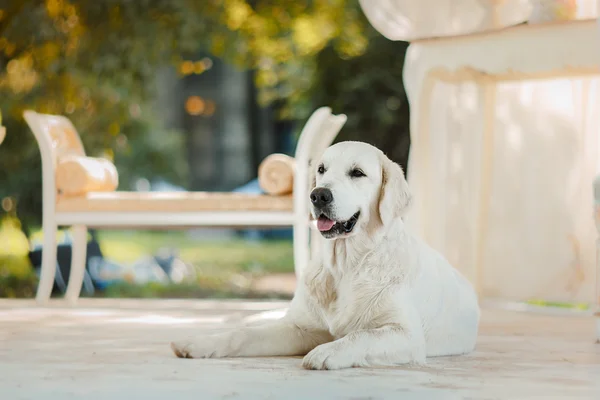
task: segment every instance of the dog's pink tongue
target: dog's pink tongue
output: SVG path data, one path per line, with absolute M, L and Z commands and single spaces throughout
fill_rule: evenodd
M 317 221 L 317 227 L 319 231 L 324 232 L 322 231 L 327 231 L 329 230 L 334 226 L 335 222 L 325 217 L 319 217 Z

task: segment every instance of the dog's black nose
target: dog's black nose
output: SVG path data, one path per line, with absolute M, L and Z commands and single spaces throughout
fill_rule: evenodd
M 328 205 L 333 201 L 333 196 L 331 190 L 324 188 L 316 188 L 310 193 L 310 198 L 313 205 L 318 208 L 323 208 Z

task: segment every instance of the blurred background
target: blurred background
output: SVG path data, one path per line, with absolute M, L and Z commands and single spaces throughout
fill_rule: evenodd
M 256 181 L 258 164 L 268 155 L 275 152 L 293 155 L 299 131 L 315 108 L 327 106 L 349 118 L 337 140 L 362 140 L 376 145 L 405 168 L 409 149 L 408 105 L 402 84 L 402 70 L 407 43 L 389 41 L 371 28 L 355 0 L 100 0 L 0 0 L 0 125 L 7 129 L 0 149 L 0 297 L 32 297 L 35 292 L 41 240 L 41 157 L 35 139 L 22 117 L 24 109 L 67 116 L 78 129 L 88 155 L 112 159 L 119 172 L 119 190 L 152 191 L 260 191 Z M 205 297 L 290 298 L 294 287 L 291 230 L 249 231 L 202 229 L 186 231 L 92 231 L 83 295 L 117 297 Z M 69 231 L 61 232 L 58 262 L 66 282 L 70 256 Z M 58 276 L 55 295 L 65 289 Z

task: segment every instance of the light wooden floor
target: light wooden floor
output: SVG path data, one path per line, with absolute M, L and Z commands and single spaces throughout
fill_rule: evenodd
M 49 308 L 38 308 L 30 301 L 0 301 L 0 399 L 12 399 L 145 399 L 423 399 L 600 399 L 600 346 L 593 341 L 594 323 L 590 317 L 555 317 L 485 309 L 477 351 L 470 356 L 432 359 L 426 367 L 409 367 L 343 370 L 339 371 L 306 371 L 300 368 L 300 358 L 231 359 L 227 360 L 179 360 L 170 353 L 168 342 L 205 330 L 226 327 L 264 317 L 277 317 L 286 303 L 175 301 L 127 301 L 83 300 L 78 308 L 67 308 L 56 302 Z

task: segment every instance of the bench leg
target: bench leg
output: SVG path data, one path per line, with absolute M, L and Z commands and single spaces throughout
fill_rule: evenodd
M 44 224 L 43 229 L 43 236 L 44 236 L 42 252 L 42 260 L 40 277 L 36 297 L 36 301 L 40 303 L 46 303 L 50 298 L 54 284 L 57 264 L 57 242 L 56 238 L 57 232 L 57 226 L 53 223 L 49 224 Z
M 87 227 L 83 225 L 77 225 L 72 227 L 73 234 L 72 249 L 72 256 L 69 280 L 65 297 L 69 303 L 75 303 L 80 295 L 85 272 L 87 247 Z

